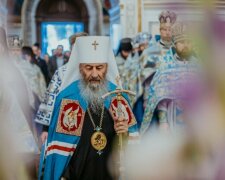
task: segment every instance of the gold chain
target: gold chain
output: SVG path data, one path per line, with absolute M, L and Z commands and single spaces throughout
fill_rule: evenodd
M 104 105 L 103 103 L 102 110 L 100 120 L 99 127 L 100 129 L 98 130 L 101 130 L 103 121 L 104 113 Z M 87 111 L 89 115 L 90 119 L 95 130 L 97 130 L 96 127 L 96 125 L 93 119 L 90 111 L 88 107 L 87 110 Z

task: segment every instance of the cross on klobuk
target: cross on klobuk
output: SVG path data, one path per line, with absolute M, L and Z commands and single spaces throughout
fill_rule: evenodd
M 96 50 L 96 49 L 99 44 L 95 41 L 93 41 L 95 42 L 91 44 L 94 46 L 94 50 Z

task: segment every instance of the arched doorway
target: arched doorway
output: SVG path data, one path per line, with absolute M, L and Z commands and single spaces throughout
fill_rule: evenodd
M 42 49 L 44 53 L 49 52 L 47 53 L 51 54 L 51 49 L 57 48 L 55 46 L 59 45 L 59 44 L 64 46 L 66 50 L 69 50 L 69 44 L 68 40 L 71 35 L 77 32 L 81 32 L 83 31 L 88 32 L 88 11 L 85 4 L 82 0 L 77 1 L 71 0 L 41 0 L 37 8 L 35 17 L 36 23 L 36 31 L 37 41 L 42 44 Z
M 23 6 L 22 9 L 22 36 L 24 44 L 25 45 L 31 45 L 38 40 L 38 38 L 36 34 L 37 30 L 37 26 L 36 17 L 37 10 L 40 4 L 47 0 L 24 0 Z M 101 35 L 102 33 L 102 24 L 103 20 L 102 15 L 102 6 L 100 1 L 98 0 L 72 0 L 77 4 L 81 4 L 83 1 L 83 3 L 86 7 L 89 16 L 87 21 L 88 25 L 87 27 L 90 35 Z M 48 0 L 46 1 L 51 1 L 54 3 L 59 2 L 57 1 L 52 0 Z M 65 2 L 69 2 L 69 0 L 64 0 Z M 45 3 L 49 3 L 51 2 L 47 2 Z M 60 12 L 59 15 L 57 16 L 60 16 Z M 80 7 L 79 5 L 77 6 Z

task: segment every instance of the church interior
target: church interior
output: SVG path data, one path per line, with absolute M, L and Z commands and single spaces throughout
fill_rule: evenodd
M 40 43 L 42 49 L 46 49 L 46 41 L 51 40 L 48 38 L 53 38 L 51 41 L 54 46 L 58 45 L 55 41 L 65 41 L 62 36 L 65 32 L 67 33 L 66 38 L 75 32 L 85 31 L 90 35 L 105 35 L 111 37 L 114 50 L 118 48 L 119 40 L 124 37 L 128 37 L 133 38 L 138 32 L 148 32 L 154 35 L 159 34 L 159 28 L 158 17 L 161 11 L 166 10 L 174 10 L 178 15 L 178 19 L 182 20 L 186 19 L 197 22 L 201 21 L 205 18 L 204 13 L 209 8 L 211 2 L 182 0 L 179 1 L 163 0 L 85 0 L 73 1 L 75 0 L 59 0 L 55 1 L 49 0 L 1 0 L 1 9 L 0 13 L 1 19 L 1 23 L 7 30 L 8 36 L 18 36 L 23 43 L 23 45 L 31 45 L 36 42 Z M 222 0 L 218 1 L 211 1 L 213 5 L 221 19 L 224 19 L 224 2 Z M 51 36 L 47 34 L 46 30 L 51 28 L 62 29 L 57 32 L 50 32 Z
M 115 167 L 109 163 L 114 162 L 114 152 L 110 155 L 108 164 L 101 168 L 112 174 L 99 178 L 95 178 L 97 173 L 90 169 L 93 159 L 82 165 L 82 173 L 78 169 L 79 178 L 88 177 L 84 167 L 93 174 L 93 180 L 129 179 L 127 180 L 168 179 L 174 180 L 179 179 L 210 179 L 220 180 L 225 179 L 225 157 L 224 153 L 225 145 L 225 34 L 225 0 L 0 0 L 0 150 L 0 179 L 34 180 L 39 179 L 50 180 L 55 179 L 68 180 L 74 178 L 67 178 L 66 166 L 63 167 L 63 173 L 59 174 L 58 168 L 62 170 L 64 159 L 59 162 L 51 158 L 59 154 L 60 158 L 71 157 L 75 163 L 80 163 L 73 158 L 80 156 L 73 152 L 86 145 L 81 132 L 85 128 L 84 119 L 90 119 L 90 126 L 94 125 L 94 131 L 98 132 L 104 119 L 104 107 L 106 110 L 107 120 L 113 120 L 109 126 L 118 141 L 109 146 L 119 145 L 121 151 L 118 171 L 114 172 Z M 91 90 L 84 91 L 70 99 L 66 95 L 69 84 L 77 73 L 84 77 L 80 77 L 81 81 L 85 80 L 82 69 L 82 64 L 92 64 L 87 67 L 100 72 L 103 65 L 95 66 L 93 62 L 80 63 L 73 72 L 73 63 L 74 57 L 78 57 L 77 52 L 89 58 L 100 49 L 108 53 L 111 61 L 107 61 L 107 73 L 102 75 L 105 81 L 101 81 L 101 74 L 92 80 L 100 83 Z M 89 97 L 92 101 L 86 101 L 86 95 L 102 86 L 101 82 L 108 82 L 114 88 L 115 98 L 107 94 L 112 99 L 107 109 L 102 98 L 104 93 Z M 102 113 L 96 113 L 93 117 L 100 120 L 100 125 L 96 127 L 89 110 L 89 102 L 99 105 L 103 104 Z M 117 133 L 116 124 L 121 115 L 126 121 L 126 133 Z M 63 141 L 64 136 L 54 136 L 58 131 L 66 137 L 72 136 L 81 137 L 80 143 L 70 145 L 70 141 Z M 90 46 L 80 45 L 84 49 L 79 49 L 79 41 L 86 38 L 96 38 Z M 101 38 L 107 38 L 110 46 L 101 49 Z M 104 157 L 104 151 L 98 150 L 96 157 Z M 108 70 L 117 77 L 108 78 Z M 124 138 L 127 144 L 125 149 L 121 148 Z M 109 89 L 104 83 L 102 90 Z M 69 103 L 75 103 L 69 108 Z M 69 102 L 66 107 L 64 101 Z M 84 97 L 74 98 L 79 95 Z M 90 118 L 86 116 L 88 111 Z

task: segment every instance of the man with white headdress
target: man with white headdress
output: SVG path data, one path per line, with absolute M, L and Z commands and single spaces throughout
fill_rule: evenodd
M 41 140 L 43 144 L 46 139 L 48 134 L 48 127 L 50 123 L 52 116 L 53 111 L 56 98 L 58 94 L 64 78 L 65 73 L 67 69 L 67 64 L 66 64 L 57 69 L 52 78 L 45 93 L 44 99 L 43 100 L 40 105 L 35 118 L 35 122 L 36 122 L 43 125 L 43 131 L 41 135 Z M 77 37 L 85 36 L 89 35 L 85 32 L 80 32 L 82 33 L 77 33 L 71 36 L 69 40 L 70 40 L 71 50 L 75 42 Z M 72 60 L 75 61 L 75 59 Z
M 112 49 L 110 45 L 109 37 L 93 36 L 87 37 L 78 37 L 71 53 L 71 58 L 77 61 L 69 60 L 67 68 L 60 91 L 56 99 L 53 113 L 48 133 L 48 138 L 46 144 L 46 148 L 42 152 L 39 178 L 48 179 L 103 179 L 112 179 L 108 169 L 108 158 L 111 153 L 113 141 L 117 134 L 126 133 L 132 138 L 138 136 L 135 118 L 128 103 L 127 97 L 122 94 L 118 107 L 118 100 L 116 95 L 111 95 L 104 99 L 100 98 L 107 92 L 116 90 L 119 79 L 119 75 Z M 120 110 L 122 111 L 121 116 L 117 116 Z

